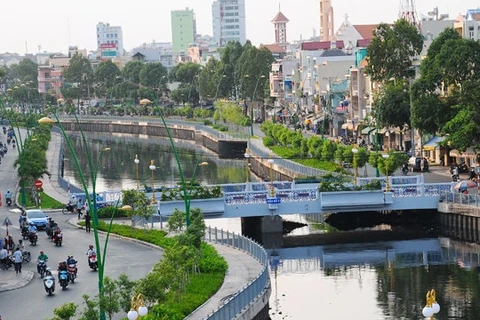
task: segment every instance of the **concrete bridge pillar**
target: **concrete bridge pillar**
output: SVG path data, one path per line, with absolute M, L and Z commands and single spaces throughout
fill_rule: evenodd
M 282 247 L 283 243 L 283 221 L 281 217 L 277 215 L 271 215 L 273 216 L 257 217 L 253 217 L 241 218 L 241 222 L 242 232 L 243 235 L 251 238 L 260 243 L 267 248 L 275 248 Z

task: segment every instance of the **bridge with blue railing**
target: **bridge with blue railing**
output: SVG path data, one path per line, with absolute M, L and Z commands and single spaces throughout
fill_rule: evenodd
M 197 207 L 201 209 L 205 216 L 218 218 L 249 217 L 258 217 L 276 215 L 327 213 L 338 212 L 350 212 L 375 211 L 436 209 L 441 195 L 453 191 L 454 183 L 425 183 L 422 176 L 399 177 L 388 177 L 390 190 L 386 190 L 387 186 L 385 177 L 379 178 L 358 178 L 357 186 L 367 185 L 375 180 L 379 180 L 382 186 L 382 190 L 338 191 L 320 192 L 318 183 L 299 184 L 294 182 L 284 181 L 231 184 L 218 185 L 222 190 L 223 197 L 219 198 L 191 200 L 191 208 Z M 184 200 L 161 201 L 162 191 L 157 191 L 154 196 L 158 201 L 158 215 L 165 216 L 170 216 L 176 208 L 182 209 L 184 205 Z M 121 191 L 100 192 L 102 201 L 98 202 L 103 206 L 115 203 L 121 196 Z M 151 198 L 151 193 L 147 192 L 147 196 Z M 77 196 L 82 197 L 84 193 Z

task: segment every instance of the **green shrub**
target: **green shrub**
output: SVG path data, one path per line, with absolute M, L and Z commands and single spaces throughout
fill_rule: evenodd
M 264 145 L 268 147 L 271 146 L 275 145 L 275 140 L 274 142 L 273 138 L 269 137 L 264 137 L 263 140 Z

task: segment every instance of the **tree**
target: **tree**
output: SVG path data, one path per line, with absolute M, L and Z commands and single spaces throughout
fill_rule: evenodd
M 104 279 L 104 285 L 103 289 L 105 294 L 99 300 L 99 304 L 106 313 L 109 319 L 111 320 L 114 314 L 120 311 L 119 297 L 118 292 L 115 281 L 110 278 L 107 275 Z
M 77 307 L 79 307 L 72 302 L 70 302 L 64 304 L 57 308 L 55 308 L 53 312 L 55 316 L 49 320 L 69 320 L 75 316 L 76 315 Z
M 125 66 L 122 71 L 122 77 L 127 81 L 131 82 L 135 84 L 140 84 L 140 73 L 144 66 L 144 63 L 140 61 L 129 61 Z
M 196 63 L 190 62 L 185 63 L 180 63 L 173 67 L 169 75 L 169 82 L 179 82 L 183 84 L 191 84 L 196 76 L 200 73 L 201 69 L 201 65 Z
M 68 68 L 64 71 L 64 76 L 66 84 L 66 88 L 61 90 L 65 97 L 79 100 L 83 97 L 88 97 L 89 93 L 89 89 L 92 85 L 93 81 L 93 74 L 92 67 L 89 60 L 85 57 L 77 53 L 76 52 L 70 60 Z
M 117 83 L 120 76 L 120 71 L 116 65 L 110 60 L 107 60 L 100 63 L 95 71 L 94 75 L 95 81 L 97 85 L 95 89 L 97 96 L 103 96 L 107 98 L 107 99 L 112 96 L 112 90 L 113 86 Z
M 97 320 L 100 318 L 100 314 L 98 308 L 98 302 L 91 300 L 89 296 L 85 294 L 81 297 L 83 297 L 85 308 L 80 319 L 81 320 Z
M 204 68 L 200 72 L 198 81 L 199 85 L 199 93 L 203 98 L 208 100 L 212 100 L 215 96 L 218 82 L 214 75 L 217 69 L 221 68 L 220 62 L 214 58 L 210 58 Z
M 423 37 L 418 31 L 416 27 L 410 24 L 404 18 L 396 21 L 393 26 L 382 22 L 374 31 L 373 38 L 367 49 L 367 58 L 368 64 L 365 70 L 375 82 L 385 82 L 391 78 L 400 79 L 411 76 L 409 69 L 412 65 L 412 59 L 420 53 L 423 47 Z
M 166 68 L 160 63 L 146 63 L 143 67 L 139 74 L 140 84 L 147 87 L 157 89 L 161 88 L 161 86 L 167 83 L 168 77 L 168 72 Z
M 390 81 L 386 83 L 379 102 L 378 103 L 381 109 L 374 112 L 379 112 L 380 122 L 382 126 L 390 126 L 402 128 L 407 123 L 410 127 L 410 106 L 409 85 L 408 80 L 401 79 L 393 81 Z

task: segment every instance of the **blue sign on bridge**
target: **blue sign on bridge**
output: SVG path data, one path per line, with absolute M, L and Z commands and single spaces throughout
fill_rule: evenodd
M 281 203 L 281 198 L 277 197 L 273 198 L 267 198 L 266 201 L 267 204 L 277 204 Z

